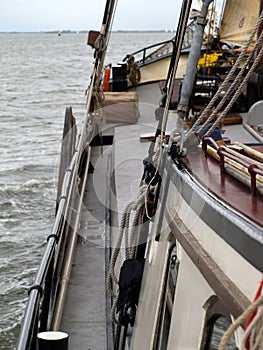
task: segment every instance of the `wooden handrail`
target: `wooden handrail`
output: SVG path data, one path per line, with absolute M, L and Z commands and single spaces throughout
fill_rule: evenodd
M 256 195 L 256 176 L 258 175 L 263 176 L 263 164 L 261 169 L 260 165 L 256 162 L 255 161 L 254 163 L 252 158 L 250 163 L 249 159 L 244 159 L 244 157 L 224 146 L 219 146 L 214 139 L 210 137 L 204 136 L 202 139 L 202 148 L 205 155 L 207 158 L 208 150 L 207 152 L 208 147 L 208 143 L 211 143 L 215 149 L 217 153 L 220 158 L 220 170 L 221 174 L 225 174 L 225 157 L 226 157 L 245 167 L 251 177 L 251 193 L 253 196 Z

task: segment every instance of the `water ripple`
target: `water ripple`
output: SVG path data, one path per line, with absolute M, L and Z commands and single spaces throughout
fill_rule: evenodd
M 85 93 L 89 80 L 89 75 L 94 58 L 92 50 L 86 46 L 86 34 L 68 34 L 59 38 L 55 35 L 47 34 L 0 34 L 0 59 L 1 71 L 0 118 L 1 122 L 0 135 L 0 152 L 1 156 L 0 179 L 0 324 L 0 350 L 13 349 L 16 343 L 27 297 L 27 288 L 31 285 L 45 245 L 46 237 L 50 234 L 54 219 L 57 177 L 60 147 L 66 106 L 72 105 L 78 124 L 85 113 Z M 135 50 L 143 47 L 148 43 L 157 42 L 171 38 L 166 34 L 116 34 L 112 35 L 111 53 L 107 57 L 108 62 L 116 63 L 129 52 L 131 47 Z M 129 46 L 120 47 L 120 35 Z

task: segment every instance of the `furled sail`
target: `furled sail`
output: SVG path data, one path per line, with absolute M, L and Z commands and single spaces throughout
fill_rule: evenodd
M 221 23 L 220 34 L 220 38 L 221 42 L 237 45 L 241 46 L 245 44 L 251 33 L 254 27 L 258 17 L 259 13 L 259 8 L 260 0 L 226 0 L 225 6 L 223 15 Z

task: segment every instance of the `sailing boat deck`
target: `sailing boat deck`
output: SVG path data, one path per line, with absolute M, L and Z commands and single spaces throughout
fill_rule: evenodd
M 89 176 L 85 192 L 85 196 L 82 210 L 81 227 L 80 231 L 81 237 L 77 245 L 74 264 L 72 268 L 72 277 L 69 284 L 61 328 L 70 333 L 70 348 L 80 350 L 98 348 L 102 349 L 106 348 L 106 318 L 105 303 L 100 302 L 105 299 L 105 271 L 104 256 L 105 252 L 103 240 L 105 212 L 102 204 L 98 199 L 92 187 L 94 176 L 99 177 L 106 172 L 106 163 L 103 168 L 95 169 L 93 175 Z M 95 160 L 101 150 L 97 147 L 93 151 L 91 162 Z M 102 179 L 101 185 L 105 194 L 106 183 Z
M 156 106 L 140 102 L 140 118 L 137 124 L 106 124 L 104 128 L 107 135 L 114 134 L 114 142 L 112 146 L 97 146 L 92 148 L 91 163 L 94 167 L 94 173 L 88 176 L 81 218 L 80 239 L 77 245 L 75 257 L 68 289 L 66 303 L 60 328 L 70 333 L 69 343 L 71 348 L 81 350 L 111 348 L 107 345 L 106 322 L 107 324 L 107 307 L 105 285 L 105 239 L 106 225 L 105 210 L 107 201 L 106 197 L 110 192 L 108 188 L 105 174 L 109 171 L 109 164 L 106 160 L 110 156 L 113 160 L 114 179 L 117 189 L 116 198 L 112 198 L 112 202 L 117 201 L 117 209 L 113 203 L 111 210 L 116 210 L 118 217 L 112 217 L 116 229 L 124 205 L 135 195 L 143 172 L 143 160 L 147 154 L 149 143 L 140 142 L 140 133 L 145 132 L 154 132 L 156 122 L 154 118 L 154 110 Z M 150 91 L 142 87 L 137 90 L 141 92 L 139 101 L 158 101 L 160 93 L 158 84 L 154 84 Z M 112 231 L 113 240 L 115 232 L 113 226 Z
M 244 215 L 258 223 L 260 225 L 262 224 L 263 210 L 263 200 L 262 196 L 251 196 L 251 191 L 249 186 L 245 186 L 239 181 L 230 175 L 226 174 L 222 177 L 220 170 L 219 162 L 210 157 L 206 159 L 203 153 L 200 153 L 188 154 L 185 164 L 190 164 L 190 169 L 199 180 L 206 187 L 219 198 L 224 198 L 225 201 Z M 224 136 L 232 142 L 232 143 L 241 139 L 247 144 L 259 144 L 257 140 L 240 124 L 235 125 L 223 125 Z M 244 123 L 247 119 L 247 115 L 243 114 L 242 116 Z M 247 199 L 251 197 L 251 201 Z
M 105 209 L 107 200 L 106 196 L 110 193 L 104 175 L 109 172 L 107 158 L 109 154 L 113 162 L 112 167 L 114 171 L 114 180 L 117 193 L 111 193 L 114 204 L 111 210 L 116 210 L 117 215 L 112 218 L 115 222 L 112 228 L 111 239 L 115 239 L 115 234 L 122 210 L 125 204 L 136 196 L 138 187 L 143 171 L 143 160 L 147 154 L 149 142 L 140 142 L 140 133 L 154 133 L 156 123 L 154 116 L 155 105 L 148 101 L 158 101 L 160 94 L 158 84 L 153 84 L 150 90 L 143 87 L 137 88 L 140 104 L 140 118 L 137 124 L 106 124 L 104 128 L 106 133 L 114 136 L 113 146 L 93 147 L 91 162 L 94 167 L 94 173 L 89 175 L 83 205 L 80 233 L 82 238 L 77 247 L 75 261 L 73 267 L 61 329 L 70 331 L 70 346 L 79 350 L 98 348 L 107 348 L 107 336 L 106 332 L 107 314 L 107 305 L 105 293 L 105 238 L 106 226 Z M 224 125 L 225 136 L 235 141 L 235 134 L 240 134 L 240 128 L 243 135 L 243 140 L 249 143 L 256 141 L 241 125 Z M 208 185 L 223 189 L 215 183 L 220 174 L 219 168 L 210 161 L 209 166 L 212 172 Z M 208 170 L 197 159 L 189 154 L 195 175 L 201 176 L 202 171 Z M 169 114 L 168 129 L 173 127 L 175 114 L 173 112 Z M 237 198 L 235 183 L 229 193 L 232 198 Z M 230 186 L 234 180 L 229 180 L 226 186 Z M 255 209 L 251 201 L 251 209 L 248 214 Z M 214 177 L 215 173 L 219 175 Z
M 205 24 L 209 16 L 209 6 L 212 0 L 203 0 L 200 13 L 195 14 L 196 22 L 191 48 L 181 88 L 177 118 L 175 113 L 168 111 L 173 82 L 178 73 L 176 67 L 180 59 L 183 40 L 192 4 L 190 0 L 183 1 L 167 77 L 167 92 L 165 114 L 156 113 L 159 122 L 158 133 L 162 122 L 166 133 L 178 127 L 172 135 L 180 134 L 180 143 L 171 136 L 168 145 L 150 144 L 140 142 L 140 133 L 156 133 L 155 111 L 160 97 L 159 87 L 154 82 L 161 70 L 156 61 L 146 66 L 149 79 L 145 79 L 143 68 L 140 76 L 150 84 L 138 88 L 140 117 L 137 124 L 118 124 L 105 131 L 113 136 L 113 146 L 105 147 L 91 146 L 87 139 L 98 145 L 94 132 L 99 126 L 99 107 L 105 100 L 101 99 L 101 80 L 109 34 L 116 2 L 107 0 L 101 31 L 89 43 L 94 49 L 94 63 L 87 95 L 86 113 L 76 150 L 74 140 L 69 168 L 61 167 L 65 173 L 55 223 L 34 284 L 31 288 L 19 350 L 35 349 L 38 331 L 61 328 L 69 333 L 70 347 L 78 350 L 95 349 L 192 349 L 225 348 L 226 332 L 220 346 L 218 340 L 214 343 L 217 321 L 221 318 L 224 322 L 223 333 L 231 322 L 236 327 L 240 327 L 239 316 L 244 313 L 258 291 L 258 281 L 263 286 L 262 242 L 262 208 L 256 213 L 257 205 L 262 207 L 262 194 L 251 197 L 245 183 L 252 173 L 252 194 L 262 189 L 262 165 L 256 166 L 223 146 L 219 147 L 211 139 L 213 146 L 208 151 L 221 160 L 218 167 L 204 157 L 196 139 L 184 139 L 181 125 L 187 116 L 187 110 L 206 107 L 197 123 L 204 123 L 203 116 L 216 117 L 216 127 L 231 109 L 242 105 L 242 99 L 237 100 L 247 83 L 252 80 L 256 68 L 262 68 L 263 51 L 262 46 L 263 34 L 259 35 L 253 50 L 245 64 L 237 59 L 233 50 L 230 61 L 224 48 L 226 42 L 215 42 L 215 48 L 226 55 L 223 62 L 218 59 L 215 65 L 206 64 L 200 68 L 204 89 L 197 89 L 196 74 L 202 44 L 206 42 Z M 247 0 L 226 2 L 222 22 L 226 23 L 226 11 L 239 34 L 250 36 L 245 30 L 246 22 L 255 22 L 263 2 L 253 1 L 252 13 L 248 13 Z M 240 126 L 227 125 L 225 135 L 232 141 L 251 143 L 256 141 Z M 261 330 L 254 329 L 251 335 L 247 330 L 235 333 L 233 344 L 237 348 L 248 339 L 256 344 L 263 339 Z M 225 74 L 231 69 L 241 70 L 232 87 L 227 87 L 225 92 L 217 88 L 217 74 Z M 246 217 L 232 200 L 238 194 L 251 206 Z M 237 160 L 238 166 L 232 174 L 240 180 L 241 169 L 247 178 L 241 184 L 224 174 L 233 164 Z M 244 107 L 252 105 L 251 93 L 257 101 L 262 97 L 252 85 L 244 98 Z M 67 299 L 66 291 L 78 232 L 83 240 L 78 244 Z M 141 196 L 126 207 L 120 227 L 119 235 L 115 237 L 121 210 L 127 202 L 140 192 Z M 128 68 L 130 83 L 137 83 L 138 71 L 137 62 Z M 146 162 L 146 175 L 142 186 L 138 188 L 143 169 L 142 160 L 148 157 L 155 167 Z M 241 53 L 240 60 L 244 60 L 252 39 L 252 35 Z M 256 34 L 263 22 L 262 12 L 253 30 Z M 112 120 L 120 120 L 126 111 L 115 111 Z M 87 178 L 90 159 L 95 172 Z M 114 295 L 111 299 L 106 290 L 106 284 L 110 286 Z M 66 304 L 62 325 L 60 319 L 66 297 Z M 156 209 L 150 223 L 149 209 Z M 111 302 L 113 322 L 109 319 Z M 127 75 L 126 67 L 124 72 L 125 90 Z M 136 97 L 134 98 L 135 114 L 137 119 Z M 129 264 L 134 265 L 131 270 L 124 271 Z M 71 124 L 66 114 L 65 126 Z M 190 154 L 194 147 L 198 155 Z M 222 35 L 216 35 L 215 39 L 222 39 Z M 227 184 L 229 198 L 225 194 Z M 240 14 L 233 17 L 234 10 Z M 185 162 L 190 159 L 190 168 Z M 263 301 L 263 294 L 258 301 Z M 107 81 L 105 74 L 104 87 Z

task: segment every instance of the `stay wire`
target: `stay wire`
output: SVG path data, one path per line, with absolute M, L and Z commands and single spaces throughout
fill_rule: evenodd
M 236 70 L 238 69 L 239 65 L 244 58 L 250 45 L 260 26 L 263 21 L 263 11 L 262 11 L 252 32 L 247 42 L 238 58 L 228 74 L 226 78 L 220 87 L 207 106 L 193 125 L 188 131 L 186 135 L 187 140 L 195 131 L 196 127 L 202 123 L 204 117 L 212 108 L 220 95 L 224 90 L 227 84 L 231 79 Z M 198 131 L 198 133 L 202 132 L 209 123 L 211 122 L 215 115 L 219 110 L 218 106 L 215 111 L 214 110 L 210 116 Z M 243 66 L 243 73 L 246 67 L 246 66 L 250 61 L 254 53 L 254 49 L 250 54 L 246 62 Z M 236 82 L 233 82 L 228 91 L 228 96 L 235 86 Z M 225 103 L 227 98 L 226 93 L 223 99 Z M 220 107 L 224 104 L 220 104 Z
M 192 2 L 192 0 L 185 0 L 183 6 L 181 10 L 180 19 L 178 25 L 177 32 L 179 33 L 176 37 L 179 39 L 176 39 L 175 44 L 174 52 L 175 56 L 174 59 L 171 59 L 171 64 L 172 68 L 170 72 L 170 76 L 168 79 L 167 87 L 168 91 L 162 119 L 161 133 L 162 137 L 165 132 L 167 124 L 170 103 L 173 91 L 174 83 L 181 53 L 183 42 L 188 20 Z

